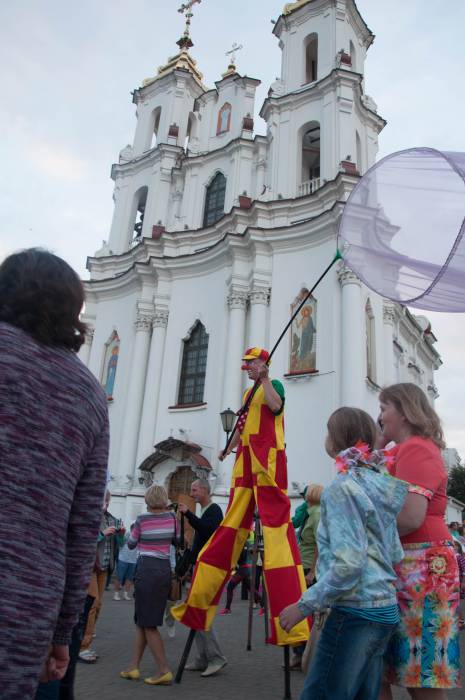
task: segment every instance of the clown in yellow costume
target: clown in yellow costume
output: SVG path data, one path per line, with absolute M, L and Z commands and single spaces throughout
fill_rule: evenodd
M 242 368 L 252 381 L 258 381 L 258 386 L 246 411 L 241 414 L 227 452 L 219 455 L 221 460 L 237 446 L 237 455 L 233 470 L 229 502 L 224 520 L 201 551 L 198 557 L 190 590 L 186 601 L 172 609 L 172 615 L 191 629 L 208 630 L 212 624 L 223 589 L 239 557 L 252 526 L 254 510 L 258 509 L 263 529 L 264 543 L 263 569 L 270 614 L 270 632 L 269 643 L 280 645 L 294 645 L 306 641 L 309 635 L 309 622 L 305 619 L 287 633 L 280 627 L 279 616 L 281 610 L 300 597 L 306 586 L 294 530 L 290 518 L 290 504 L 287 494 L 287 470 L 284 437 L 284 388 L 279 381 L 269 379 L 267 362 L 269 355 L 266 350 L 255 347 L 245 351 Z M 247 401 L 251 388 L 244 393 L 243 404 Z

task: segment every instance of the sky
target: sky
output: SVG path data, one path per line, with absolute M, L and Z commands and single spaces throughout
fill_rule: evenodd
M 110 169 L 124 145 L 132 142 L 135 125 L 135 106 L 130 93 L 178 50 L 175 42 L 183 31 L 183 17 L 176 11 L 182 0 L 79 0 L 18 0 L 0 3 L 0 63 L 2 76 L 0 110 L 0 259 L 17 249 L 40 245 L 65 258 L 84 278 L 86 257 L 93 254 L 108 237 L 113 208 Z M 357 0 L 358 8 L 376 38 L 368 53 L 365 69 L 365 91 L 375 99 L 379 112 L 388 122 L 380 137 L 379 157 L 407 147 L 428 146 L 442 150 L 465 151 L 463 120 L 465 109 L 463 31 L 465 24 L 465 2 L 460 0 Z M 262 80 L 256 101 L 257 113 L 270 85 L 280 73 L 280 51 L 270 23 L 282 12 L 283 0 L 202 0 L 192 20 L 193 55 L 208 87 L 227 69 L 226 51 L 236 42 L 244 47 L 237 55 L 238 72 Z M 464 416 L 465 374 L 462 369 L 465 341 L 465 315 L 428 313 L 444 364 L 435 377 L 440 394 L 436 407 L 444 423 L 449 446 L 456 447 L 465 458 L 465 420 Z M 256 132 L 265 133 L 264 123 L 256 117 Z

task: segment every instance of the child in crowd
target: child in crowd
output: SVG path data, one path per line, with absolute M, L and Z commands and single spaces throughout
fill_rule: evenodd
M 130 533 L 135 523 L 131 523 L 130 531 L 125 534 L 124 546 L 119 550 L 118 559 L 116 567 L 116 577 L 114 581 L 114 592 L 113 599 L 118 601 L 121 600 L 121 592 L 123 589 L 123 598 L 128 601 L 132 600 L 131 591 L 133 583 L 136 566 L 139 553 L 137 548 L 132 550 L 128 548 L 127 542 L 130 536 Z
M 327 608 L 331 609 L 317 646 L 314 658 L 300 699 L 354 700 L 358 698 L 377 700 L 383 671 L 383 655 L 399 619 L 396 596 L 394 564 L 402 559 L 403 552 L 397 532 L 396 519 L 407 495 L 407 484 L 386 474 L 382 453 L 373 452 L 376 436 L 376 426 L 368 414 L 359 409 L 342 407 L 329 416 L 326 450 L 336 461 L 337 475 L 331 485 L 324 490 L 321 499 L 321 516 L 317 539 L 318 549 L 317 580 L 296 603 L 285 608 L 280 615 L 281 626 L 287 631 L 307 616 Z

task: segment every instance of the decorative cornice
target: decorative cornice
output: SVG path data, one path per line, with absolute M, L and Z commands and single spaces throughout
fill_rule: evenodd
M 229 293 L 227 300 L 228 305 L 230 309 L 238 309 L 245 310 L 247 305 L 248 297 L 249 296 L 247 292 L 239 289 L 232 288 Z
M 270 301 L 271 288 L 267 287 L 253 287 L 249 294 L 249 300 L 252 305 L 258 304 L 268 306 Z
M 356 284 L 361 286 L 361 282 L 354 272 L 348 268 L 343 264 L 338 268 L 337 274 L 339 281 L 342 287 L 348 284 Z

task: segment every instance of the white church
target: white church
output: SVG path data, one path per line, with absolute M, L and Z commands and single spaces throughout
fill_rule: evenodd
M 385 125 L 373 99 L 365 93 L 364 63 L 374 37 L 352 0 L 301 0 L 285 5 L 272 30 L 282 52 L 280 78 L 271 85 L 259 113 L 263 135 L 255 133 L 255 93 L 260 80 L 237 73 L 234 55 L 226 72 L 209 88 L 191 54 L 190 24 L 194 2 L 185 3 L 186 29 L 178 43 L 179 52 L 132 93 L 138 116 L 132 145 L 125 146 L 112 170 L 115 209 L 108 241 L 88 262 L 85 321 L 90 329 L 80 356 L 106 389 L 111 427 L 109 474 L 113 512 L 128 522 L 144 509 L 143 492 L 152 481 L 166 485 L 171 500 L 186 500 L 192 480 L 206 475 L 220 504 L 227 503 L 233 456 L 221 463 L 216 456 L 227 440 L 219 414 L 227 409 L 238 411 L 247 380 L 240 368 L 243 350 L 250 346 L 272 347 L 305 291 L 310 289 L 335 255 L 338 226 L 347 195 L 376 158 L 379 134 Z M 270 374 L 285 385 L 289 495 L 296 500 L 304 483 L 329 483 L 334 473 L 323 447 L 328 416 L 341 404 L 362 407 L 377 417 L 379 387 L 397 381 L 414 381 L 434 400 L 437 393 L 434 376 L 441 363 L 428 320 L 372 293 L 342 264 L 337 262 L 302 309 L 274 356 Z

